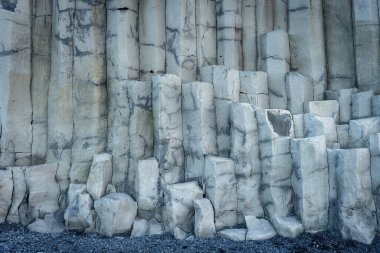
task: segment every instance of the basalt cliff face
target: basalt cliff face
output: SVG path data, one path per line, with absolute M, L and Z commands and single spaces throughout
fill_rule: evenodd
M 380 226 L 380 147 L 380 1 L 375 0 L 78 0 L 0 0 L 0 160 L 0 222 L 21 223 L 33 231 L 58 232 L 64 229 L 79 229 L 111 236 L 118 233 L 131 232 L 132 237 L 170 232 L 178 239 L 185 239 L 193 234 L 199 238 L 221 237 L 236 240 L 262 240 L 276 236 L 295 237 L 303 232 L 339 231 L 343 237 L 370 244 Z

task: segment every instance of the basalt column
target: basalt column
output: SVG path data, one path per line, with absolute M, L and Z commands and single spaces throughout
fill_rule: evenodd
M 137 37 L 138 0 L 128 1 L 107 1 L 107 37 L 106 41 L 107 57 L 107 81 L 108 103 L 108 144 L 107 148 L 108 152 L 112 154 L 113 170 L 113 175 L 112 182 L 115 186 L 117 191 L 122 192 L 127 192 L 127 181 L 129 164 L 128 164 L 130 112 L 128 97 L 127 80 L 139 79 L 139 72 L 138 35 Z
M 94 154 L 103 152 L 106 146 L 107 128 L 107 101 L 106 78 L 105 40 L 106 34 L 106 14 L 105 1 L 92 0 L 90 1 L 77 1 L 74 21 L 75 25 L 73 40 L 74 42 L 74 61 L 73 106 L 74 110 L 73 117 L 74 122 L 73 133 L 72 164 L 70 171 L 70 182 L 86 182 L 93 157 Z
M 252 71 L 256 70 L 257 66 L 257 58 L 256 35 L 256 0 L 243 0 L 242 3 L 242 45 L 244 54 L 243 55 L 243 69 Z
M 3 35 L 0 39 L 0 75 L 2 79 L 0 89 L 0 144 L 1 148 L 0 153 L 0 166 L 23 165 L 29 165 L 31 160 L 32 146 L 32 107 L 30 91 L 31 73 L 31 49 L 30 10 L 31 6 L 29 1 L 18 1 L 18 3 L 13 2 L 5 4 L 0 8 L 0 29 Z

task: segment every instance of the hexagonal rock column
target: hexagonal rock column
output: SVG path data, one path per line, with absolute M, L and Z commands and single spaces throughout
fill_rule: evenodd
M 296 69 L 301 74 L 312 78 L 313 80 L 314 100 L 323 100 L 325 91 L 327 87 L 325 48 L 324 33 L 322 9 L 322 0 L 307 0 L 303 1 L 293 0 L 289 0 L 288 10 L 289 16 L 289 36 L 291 47 L 291 60 L 292 68 Z
M 73 132 L 72 163 L 70 171 L 70 182 L 84 183 L 87 179 L 94 154 L 103 152 L 106 148 L 107 134 L 107 102 L 106 71 L 106 25 L 106 8 L 104 0 L 98 1 L 93 0 L 85 2 L 78 0 L 75 4 L 75 9 L 76 13 L 74 21 L 75 26 L 73 40 L 74 45 L 73 90 L 73 106 L 74 110 L 73 117 Z
M 267 72 L 268 76 L 269 104 L 270 108 L 277 109 L 287 109 L 287 99 L 285 85 L 285 78 L 286 74 L 290 69 L 290 60 L 289 43 L 288 34 L 282 30 L 277 30 L 263 34 L 260 38 L 261 56 L 261 69 L 266 72 Z
M 96 224 L 96 228 L 99 233 L 107 236 L 111 236 L 115 234 L 128 232 L 131 231 L 133 223 L 137 213 L 137 205 L 130 196 L 124 193 L 111 193 L 100 199 L 95 201 L 94 205 L 97 216 Z
M 93 160 L 87 182 L 87 190 L 90 195 L 94 201 L 104 196 L 106 192 L 107 185 L 111 183 L 112 175 L 112 156 L 108 154 L 104 153 L 99 155 L 95 154 Z
M 182 82 L 189 82 L 197 80 L 197 68 L 198 64 L 197 60 L 196 33 L 196 23 L 195 19 L 196 5 L 194 0 L 185 0 L 181 1 L 173 0 L 166 0 L 166 73 L 178 75 Z
M 273 0 L 263 0 L 261 1 L 256 1 L 256 13 L 255 11 L 256 19 L 256 37 L 257 43 L 256 41 L 257 49 L 257 70 L 263 70 L 262 63 L 261 48 L 261 44 L 260 40 L 262 35 L 268 32 L 273 31 L 274 24 L 273 11 L 273 7 L 274 3 Z
M 295 217 L 291 216 L 293 209 L 293 193 L 291 185 L 292 161 L 290 150 L 290 140 L 294 133 L 292 118 L 291 114 L 285 110 L 274 109 L 266 110 L 260 109 L 256 111 L 259 134 L 260 157 L 262 170 L 262 183 L 261 200 L 267 215 L 279 235 L 287 237 L 295 237 L 303 232 L 303 226 Z
M 256 0 L 242 0 L 242 38 L 243 60 L 243 69 L 249 71 L 255 71 L 257 67 L 257 63 L 256 30 Z
M 351 117 L 352 97 L 353 93 L 354 95 L 357 91 L 356 87 L 352 89 L 342 89 L 335 91 L 325 91 L 326 99 L 331 100 L 336 100 L 339 104 L 339 122 L 340 124 L 344 124 L 349 123 Z
M 370 143 L 371 167 L 372 189 L 373 195 L 376 207 L 377 215 L 377 229 L 379 232 L 380 228 L 380 134 L 375 134 L 370 136 Z
M 8 212 L 7 219 L 6 217 L 7 222 L 12 223 L 20 223 L 21 220 L 20 215 L 19 208 L 22 204 L 26 202 L 25 195 L 26 197 L 27 189 L 25 177 L 25 167 L 9 167 L 6 169 L 12 172 L 13 189 L 12 198 L 12 204 Z M 5 196 L 7 195 L 2 195 Z
M 214 237 L 216 233 L 214 221 L 214 212 L 213 207 L 209 199 L 204 198 L 202 199 L 197 199 L 193 201 L 195 214 L 194 229 L 194 233 L 197 238 L 210 238 Z
M 355 51 L 356 69 L 358 87 L 360 91 L 374 90 L 377 95 L 380 91 L 380 72 L 378 71 L 380 68 L 380 51 L 379 44 L 380 42 L 378 2 L 377 0 L 356 0 L 352 2 L 353 23 Z
M 31 55 L 32 49 L 30 48 L 31 42 L 31 7 L 30 1 L 19 1 L 16 3 L 12 2 L 16 5 L 9 9 L 6 6 L 0 7 L 0 28 L 3 34 L 0 39 L 1 48 L 0 51 L 0 74 L 1 78 L 0 93 L 0 127 L 1 131 L 0 148 L 0 167 L 15 166 L 23 166 L 30 165 L 32 149 L 32 106 L 30 85 L 32 76 L 31 69 Z
M 211 202 L 214 208 L 215 216 L 215 227 L 217 231 L 221 230 L 227 227 L 231 227 L 237 225 L 237 204 L 236 181 L 233 160 L 225 158 L 209 156 L 206 156 L 205 161 L 204 181 L 206 196 Z
M 242 69 L 243 63 L 242 48 L 241 44 L 242 36 L 242 0 L 216 0 L 217 28 L 217 57 L 218 65 L 224 65 L 230 68 L 238 69 Z
M 215 111 L 213 85 L 210 83 L 194 82 L 192 83 L 187 83 L 182 85 L 182 104 L 183 126 L 184 149 L 186 155 L 185 178 L 187 180 L 196 180 L 201 181 L 204 169 L 204 155 L 217 155 Z
M 325 140 L 326 139 L 322 136 L 300 139 L 291 139 L 291 150 L 293 163 L 292 184 L 295 195 L 295 211 L 297 215 L 301 219 L 305 232 L 311 232 L 313 233 L 326 230 L 328 223 L 329 191 L 329 174 L 327 160 L 327 156 Z
M 180 78 L 174 75 L 166 74 L 167 75 L 155 76 L 153 78 L 153 96 L 152 100 L 154 132 L 154 154 L 158 161 L 159 162 L 160 174 L 165 183 L 172 184 L 183 180 L 184 176 L 184 153 L 182 144 L 183 140 L 182 129 L 182 115 L 181 111 L 182 105 L 181 100 L 181 94 L 182 90 Z
M 259 107 L 265 109 L 269 109 L 268 85 L 268 78 L 267 73 L 260 71 L 255 72 L 251 71 L 240 71 L 240 96 L 239 101 L 244 103 L 248 103 L 253 104 L 254 108 Z
M 194 230 L 194 210 L 193 201 L 197 199 L 201 199 L 203 196 L 203 191 L 199 186 L 197 182 L 193 181 L 194 182 L 190 182 L 168 185 L 166 188 L 164 193 L 165 197 L 165 206 L 163 211 L 164 221 L 165 230 L 172 233 L 177 229 L 186 233 L 192 233 Z
M 293 114 L 304 114 L 304 105 L 313 100 L 313 90 L 312 79 L 304 76 L 296 72 L 288 72 L 286 75 L 286 80 L 285 85 L 287 100 L 287 109 Z
M 165 60 L 166 56 L 165 47 L 166 40 L 165 29 L 165 0 L 141 0 L 139 3 L 139 14 L 138 12 L 139 20 L 139 42 L 140 50 L 139 54 L 140 70 L 140 80 L 145 81 L 151 81 L 153 75 L 165 73 Z
M 344 239 L 352 239 L 367 244 L 371 244 L 375 236 L 376 224 L 377 225 L 375 204 L 372 193 L 371 177 L 370 170 L 370 154 L 368 149 L 350 149 L 346 150 L 340 150 L 337 160 L 336 174 L 338 198 L 338 206 L 340 225 L 340 230 L 341 234 Z
M 364 148 L 364 147 L 368 148 L 370 143 L 369 139 L 371 135 L 375 134 L 380 132 L 380 117 L 370 117 L 372 118 L 367 118 L 354 120 L 350 120 L 349 127 L 349 131 L 350 147 L 355 148 Z
M 323 0 L 324 25 L 326 40 L 325 44 L 326 52 L 328 76 L 329 90 L 337 90 L 351 88 L 355 86 L 356 71 L 355 66 L 354 37 L 352 23 L 352 7 L 351 1 L 345 1 Z
M 258 132 L 255 112 L 252 105 L 244 103 L 233 103 L 230 108 L 231 122 L 231 153 L 230 157 L 234 161 L 235 175 L 237 183 L 236 189 L 237 191 L 237 211 L 239 224 L 244 224 L 244 216 L 249 215 L 253 215 L 257 217 L 263 217 L 264 213 L 259 196 L 259 190 L 261 183 L 261 167 L 259 153 Z
M 7 217 L 8 213 L 8 212 L 11 207 L 12 203 L 13 185 L 12 175 L 12 171 L 8 170 L 0 170 L 0 223 L 6 222 L 5 221 Z

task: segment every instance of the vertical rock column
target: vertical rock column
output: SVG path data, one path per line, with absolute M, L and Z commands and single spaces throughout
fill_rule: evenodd
M 374 199 L 376 207 L 377 215 L 377 229 L 379 232 L 380 228 L 380 134 L 375 134 L 370 136 L 370 144 L 371 166 L 372 189 Z
M 184 179 L 184 171 L 183 167 L 184 163 L 184 159 L 182 127 L 182 117 L 181 110 L 182 106 L 181 97 L 181 82 L 179 77 L 167 73 L 166 75 L 154 76 L 152 85 L 153 93 L 152 101 L 153 113 L 154 137 L 154 154 L 159 163 L 160 174 L 165 184 L 174 184 Z
M 193 82 L 191 83 L 182 84 L 182 104 L 183 126 L 184 149 L 186 155 L 185 178 L 187 180 L 195 179 L 201 182 L 204 170 L 204 159 L 205 155 L 217 155 L 216 132 L 216 128 L 215 111 L 213 85 L 211 83 Z
M 294 69 L 304 76 L 313 78 L 314 96 L 314 100 L 323 100 L 325 91 L 327 87 L 326 66 L 323 22 L 322 7 L 322 0 L 307 0 L 303 1 L 293 0 L 289 0 L 288 10 L 289 16 L 289 36 L 291 48 L 291 59 L 292 69 Z
M 261 180 L 261 167 L 259 154 L 258 133 L 255 112 L 252 105 L 245 103 L 235 103 L 230 106 L 231 124 L 231 153 L 230 157 L 234 161 L 235 175 L 237 183 L 237 211 L 239 224 L 244 224 L 244 216 L 253 215 L 256 217 L 263 217 L 264 213 L 259 196 L 259 191 Z
M 268 80 L 267 73 L 260 71 L 252 72 L 254 71 L 241 71 L 239 76 L 240 80 L 240 96 L 239 101 L 245 103 L 251 104 L 254 108 L 259 107 L 265 109 L 269 109 L 268 85 Z
M 113 170 L 113 175 L 112 182 L 118 192 L 127 192 L 127 182 L 129 163 L 128 165 L 129 142 L 129 130 L 130 120 L 129 116 L 130 112 L 129 108 L 127 80 L 137 79 L 139 75 L 138 54 L 137 19 L 138 5 L 137 1 L 118 1 L 112 0 L 107 2 L 107 37 L 106 41 L 107 59 L 107 81 L 108 103 L 108 136 L 107 151 L 112 154 Z
M 270 108 L 277 109 L 287 109 L 287 99 L 285 85 L 285 78 L 286 74 L 290 69 L 290 60 L 289 43 L 288 34 L 282 30 L 277 30 L 272 32 L 269 32 L 261 36 L 261 67 L 263 71 L 267 72 L 268 76 L 269 104 Z
M 380 92 L 380 46 L 379 48 L 380 38 L 378 4 L 377 0 L 356 0 L 352 2 L 353 13 L 354 37 L 355 51 L 357 83 L 359 91 L 374 90 L 376 94 Z
M 290 0 L 273 0 L 273 29 L 276 30 L 281 29 L 287 32 L 288 30 L 288 1 Z
M 262 66 L 261 45 L 261 35 L 262 35 L 273 30 L 273 0 L 259 0 L 261 1 L 256 1 L 256 23 L 257 55 L 257 70 L 263 70 Z
M 106 146 L 107 130 L 107 104 L 105 42 L 106 42 L 106 9 L 104 0 L 98 1 L 92 0 L 86 2 L 80 1 L 76 2 L 75 10 L 74 49 L 74 74 L 73 97 L 73 106 L 74 110 L 73 117 L 74 121 L 73 134 L 72 163 L 70 171 L 70 182 L 81 183 L 86 182 L 94 154 L 103 152 Z
M 140 80 L 145 81 L 151 81 L 153 75 L 158 74 L 164 74 L 165 70 L 165 55 L 166 57 L 165 48 L 166 41 L 165 28 L 165 0 L 140 0 L 139 5 L 139 31 L 140 53 L 139 57 L 140 65 Z M 136 1 L 125 1 L 128 2 L 138 2 Z
M 198 64 L 197 59 L 196 28 L 195 17 L 196 5 L 194 0 L 185 0 L 181 1 L 175 0 L 166 0 L 166 48 L 167 52 L 166 59 L 166 73 L 170 74 L 174 74 L 180 77 L 183 83 L 197 80 L 197 66 Z
M 4 5 L 0 10 L 0 28 L 3 34 L 0 39 L 0 74 L 1 78 L 0 93 L 0 144 L 1 148 L 0 153 L 0 167 L 4 167 L 14 165 L 29 165 L 31 161 L 32 145 L 32 108 L 30 84 L 31 82 L 31 32 L 30 1 L 18 1 L 17 3 Z
M 325 138 L 322 136 L 300 139 L 291 139 L 291 150 L 293 163 L 292 184 L 295 194 L 295 211 L 297 215 L 301 220 L 306 232 L 311 232 L 313 233 L 326 230 L 328 223 L 329 193 L 329 173 L 327 161 L 327 156 Z
M 352 14 L 351 1 L 345 1 L 323 0 L 324 17 L 326 42 L 325 41 L 326 50 L 329 90 L 335 90 L 353 88 L 355 85 L 356 74 L 355 69 L 355 63 L 354 40 L 352 22 Z
M 231 68 L 238 69 L 242 69 L 243 64 L 242 47 L 242 0 L 216 0 L 217 29 L 217 49 L 218 65 L 224 65 Z
M 217 54 L 216 31 L 216 13 L 215 0 L 210 0 L 206 1 L 202 0 L 196 0 L 196 35 L 198 68 L 205 66 L 209 66 L 217 64 Z
M 46 163 L 59 162 L 57 173 L 57 179 L 59 183 L 62 197 L 69 187 L 69 172 L 71 164 L 72 155 L 71 151 L 72 147 L 73 127 L 73 103 L 72 99 L 73 79 L 73 44 L 74 20 L 75 1 L 54 1 L 52 7 L 52 33 L 50 82 L 48 92 L 48 145 Z M 65 201 L 61 201 L 61 207 L 65 208 Z
M 261 200 L 267 215 L 278 234 L 285 237 L 295 237 L 303 232 L 303 225 L 294 217 L 290 215 L 293 213 L 293 194 L 291 181 L 292 167 L 292 159 L 290 151 L 290 140 L 294 133 L 294 129 L 291 114 L 285 110 L 274 110 L 276 109 L 266 110 L 260 109 L 256 111 L 259 134 L 260 157 L 262 170 L 262 182 Z
M 50 72 L 51 42 L 52 10 L 52 0 L 35 1 L 33 7 L 32 41 L 33 50 L 32 57 L 32 79 L 31 88 L 32 95 L 33 121 L 32 125 L 33 129 L 32 150 L 32 164 L 40 164 L 45 162 L 47 150 L 48 123 L 48 95 Z
M 242 0 L 242 37 L 243 59 L 243 69 L 245 70 L 252 71 L 256 70 L 257 66 L 257 57 L 256 34 L 256 0 Z

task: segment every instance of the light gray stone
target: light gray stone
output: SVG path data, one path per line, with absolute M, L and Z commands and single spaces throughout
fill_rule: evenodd
M 377 224 L 377 231 L 379 231 L 380 229 L 380 134 L 375 134 L 370 136 L 370 142 L 371 168 L 372 190 L 376 208 Z
M 111 183 L 112 177 L 112 156 L 108 154 L 104 153 L 102 154 L 94 154 L 93 160 L 87 182 L 87 190 L 91 197 L 95 200 L 99 199 L 105 195 L 106 191 L 107 185 Z
M 189 0 L 180 1 L 174 0 L 166 0 L 166 11 L 165 15 L 166 19 L 166 72 L 170 74 L 174 74 L 179 76 L 182 82 L 188 82 L 195 81 L 197 77 L 197 68 L 198 64 L 197 59 L 196 34 L 196 18 L 195 20 L 196 6 L 195 1 Z
M 22 203 L 25 203 L 26 199 L 26 195 L 27 191 L 25 177 L 24 172 L 25 174 L 25 168 L 23 167 L 9 167 L 6 169 L 12 172 L 13 188 L 13 190 L 11 198 L 12 198 L 12 203 L 7 216 L 6 221 L 10 223 L 20 223 L 20 219 L 19 208 Z M 7 194 L 3 195 L 1 196 L 7 196 L 5 195 Z
M 258 109 L 256 111 L 256 115 L 259 132 L 259 142 L 264 142 L 269 141 L 276 138 L 283 137 L 294 137 L 294 127 L 293 123 L 292 116 L 289 111 L 280 109 L 267 109 L 269 110 Z
M 359 92 L 357 93 L 352 95 L 352 104 L 351 109 L 352 115 L 352 119 L 368 118 L 371 117 L 372 113 L 372 102 L 373 92 L 372 90 L 370 91 L 363 92 Z
M 300 139 L 292 139 L 291 144 L 291 150 L 293 163 L 292 184 L 295 195 L 295 212 L 302 222 L 305 232 L 309 232 L 314 233 L 326 230 L 328 223 L 329 191 L 329 175 L 327 159 L 326 145 L 324 136 L 313 137 Z
M 335 232 L 339 232 L 338 201 L 338 197 L 337 184 L 336 175 L 337 161 L 340 150 L 341 149 L 329 149 L 328 147 L 327 152 L 328 165 L 329 173 L 329 212 L 328 210 L 329 218 L 329 230 Z
M 0 223 L 4 223 L 7 217 L 10 207 L 11 209 L 12 202 L 13 186 L 12 171 L 8 170 L 0 170 L 0 199 Z
M 112 193 L 100 199 L 95 201 L 94 205 L 97 216 L 96 223 L 96 228 L 99 233 L 103 235 L 110 236 L 115 235 L 113 234 L 123 233 L 131 231 L 133 223 L 137 213 L 137 205 L 135 201 L 128 195 L 124 193 Z
M 69 205 L 75 201 L 75 199 L 78 194 L 86 193 L 86 184 L 70 184 L 68 189 L 67 196 L 68 203 Z
M 41 233 L 60 233 L 64 231 L 64 226 L 63 224 L 58 222 L 52 214 L 44 216 L 44 219 L 37 219 L 32 223 L 27 226 L 27 228 L 31 231 Z
M 135 197 L 138 207 L 138 216 L 148 220 L 153 218 L 156 205 L 158 201 L 158 188 L 159 172 L 158 163 L 155 158 L 151 158 L 146 160 L 139 160 L 138 162 L 136 175 L 135 180 L 135 189 L 136 197 Z
M 308 0 L 302 1 L 294 0 L 290 0 L 288 5 L 289 21 L 289 36 L 291 48 L 291 68 L 296 69 L 300 74 L 313 78 L 314 100 L 323 100 L 324 92 L 327 87 L 327 80 L 324 35 L 322 8 L 322 0 Z
M 303 114 L 299 114 L 297 115 L 293 115 L 294 130 L 294 134 L 295 138 L 304 138 L 304 118 L 303 120 L 304 115 Z
M 274 4 L 273 0 L 264 0 L 260 1 L 256 1 L 256 13 L 255 11 L 256 19 L 256 23 L 257 55 L 257 70 L 263 70 L 262 63 L 262 57 L 261 44 L 260 40 L 262 35 L 268 32 L 273 31 L 274 23 L 274 14 L 273 12 L 274 8 Z
M 185 240 L 189 235 L 185 232 L 180 229 L 181 228 L 175 227 L 174 230 L 174 238 L 178 240 Z
M 168 185 L 164 191 L 165 199 L 165 206 L 163 211 L 164 215 L 164 222 L 165 230 L 169 232 L 174 233 L 176 228 L 180 229 L 186 233 L 192 233 L 194 230 L 194 211 L 193 200 L 200 199 L 203 197 L 203 192 L 196 181 L 191 182 Z
M 227 227 L 231 227 L 237 225 L 237 202 L 236 181 L 233 160 L 225 158 L 209 156 L 206 156 L 205 161 L 204 181 L 206 197 L 210 200 L 214 208 L 215 216 L 215 227 L 217 231 Z
M 349 124 L 349 131 L 350 147 L 355 148 L 360 148 L 369 147 L 369 137 L 373 134 L 380 132 L 380 117 L 370 117 L 372 118 L 359 119 L 355 120 L 351 120 Z
M 304 129 L 305 137 L 313 137 L 317 136 L 324 135 L 326 139 L 326 145 L 329 146 L 333 144 L 338 142 L 338 140 L 335 121 L 333 117 L 323 117 L 308 113 L 304 115 Z
M 357 85 L 360 91 L 374 90 L 376 94 L 380 91 L 380 73 L 378 70 L 380 67 L 380 50 L 379 46 L 380 40 L 379 23 L 378 2 L 375 0 L 356 0 L 352 2 L 352 14 L 354 34 L 355 59 L 356 61 Z
M 271 238 L 275 236 L 276 235 L 276 231 L 275 230 L 268 220 L 261 218 L 257 218 L 254 216 L 245 216 L 245 222 L 247 229 L 246 240 L 266 240 Z
M 162 224 L 154 220 L 150 220 L 149 223 L 148 234 L 149 236 L 153 235 L 157 235 L 164 234 L 165 232 Z
M 318 116 L 325 117 L 333 117 L 336 123 L 340 122 L 339 121 L 339 103 L 335 100 L 325 100 L 323 101 L 311 101 L 305 104 L 305 113 L 310 113 Z
M 133 229 L 132 227 L 131 237 L 139 237 L 147 235 L 148 230 L 149 226 L 149 222 L 147 220 L 136 218 L 133 223 Z
M 304 105 L 308 103 L 313 100 L 313 83 L 311 78 L 302 75 L 296 72 L 288 72 L 286 75 L 286 80 L 285 85 L 287 100 L 287 109 L 293 114 L 300 114 L 304 113 Z
M 256 107 L 259 107 L 265 109 L 269 109 L 268 85 L 268 80 L 267 73 L 260 71 L 255 72 L 251 71 L 240 71 L 240 102 L 249 103 Z
M 338 143 L 339 143 L 341 148 L 344 149 L 346 149 L 350 147 L 349 132 L 349 125 L 347 124 L 343 124 L 345 125 L 336 125 L 338 139 Z
M 338 155 L 336 171 L 339 218 L 341 223 L 340 230 L 341 234 L 344 239 L 352 239 L 367 244 L 371 244 L 375 236 L 376 224 L 376 211 L 372 191 L 370 168 L 370 154 L 368 149 L 350 149 L 348 150 L 341 150 Z
M 216 138 L 218 150 L 218 155 L 224 157 L 229 157 L 231 149 L 230 144 L 230 106 L 233 102 L 229 100 L 221 99 L 214 99 L 216 114 Z
M 356 93 L 357 91 L 354 87 L 354 89 L 342 89 L 335 91 L 325 91 L 326 99 L 330 100 L 334 100 L 338 101 L 339 105 L 339 123 L 342 124 L 346 124 L 350 122 L 351 116 L 352 95 Z
M 243 66 L 244 70 L 252 71 L 256 70 L 257 64 L 257 51 L 256 40 L 257 42 L 256 35 L 256 0 L 242 0 L 242 39 L 243 61 Z
M 270 32 L 264 34 L 260 37 L 261 59 L 261 69 L 266 72 L 267 72 L 268 76 L 269 104 L 270 108 L 283 109 L 287 109 L 287 99 L 285 85 L 285 78 L 286 74 L 291 69 L 289 64 L 290 60 L 289 43 L 288 34 L 282 30 L 278 30 Z
M 95 220 L 96 214 L 94 210 L 94 204 L 90 194 L 83 192 L 78 192 L 70 201 L 69 205 L 64 214 L 65 224 L 69 229 L 85 229 L 90 231 L 94 230 L 95 226 Z M 70 190 L 72 187 L 70 184 Z
M 326 56 L 328 64 L 327 63 L 329 90 L 336 90 L 352 88 L 355 86 L 356 73 L 355 66 L 354 37 L 352 22 L 352 8 L 351 1 L 345 1 L 323 0 L 323 8 L 324 20 Z
M 218 232 L 218 236 L 224 239 L 235 241 L 245 241 L 246 237 L 247 230 L 245 229 L 226 229 Z
M 204 198 L 202 199 L 197 199 L 193 201 L 195 214 L 194 227 L 194 233 L 197 239 L 198 238 L 204 239 L 206 238 L 210 238 L 214 237 L 216 233 L 214 221 L 214 212 L 213 207 L 209 199 Z
M 372 97 L 372 116 L 380 116 L 380 95 L 376 95 Z

